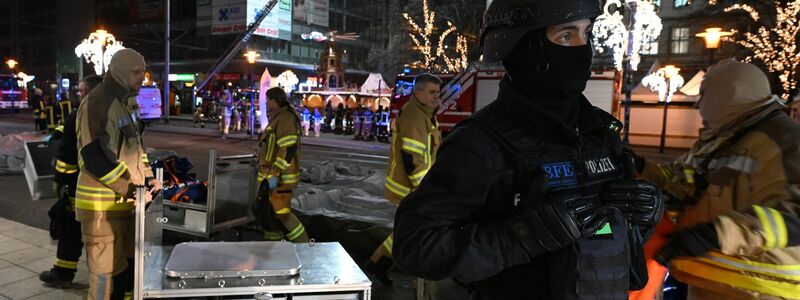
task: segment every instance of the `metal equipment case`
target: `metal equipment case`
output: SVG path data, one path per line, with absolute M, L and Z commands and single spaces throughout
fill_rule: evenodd
M 54 144 L 49 144 L 44 141 L 31 141 L 24 144 L 25 156 L 25 160 L 23 172 L 31 195 L 32 200 L 36 201 L 44 199 L 53 199 L 57 197 L 52 187 L 52 182 L 55 172 L 53 167 L 57 152 L 57 146 Z
M 243 155 L 218 157 L 215 149 L 210 149 L 209 154 L 208 189 L 206 203 L 202 204 L 164 201 L 164 216 L 166 221 L 163 225 L 164 229 L 200 237 L 208 238 L 213 234 L 222 230 L 251 222 L 254 218 L 250 209 L 250 204 L 255 198 L 256 175 L 254 169 L 254 155 Z

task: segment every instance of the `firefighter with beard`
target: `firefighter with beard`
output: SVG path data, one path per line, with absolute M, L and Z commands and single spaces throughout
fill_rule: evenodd
M 494 0 L 484 15 L 481 36 L 483 60 L 490 63 L 502 61 L 509 74 L 500 82 L 497 100 L 458 125 L 443 142 L 434 163 L 417 188 L 400 203 L 395 217 L 393 254 L 396 265 L 402 272 L 429 280 L 452 278 L 470 286 L 473 299 L 627 299 L 629 290 L 642 288 L 647 281 L 643 244 L 664 211 L 661 193 L 654 185 L 636 179 L 632 156 L 619 139 L 620 122 L 607 113 L 592 106 L 582 94 L 590 75 L 593 52 L 589 37 L 593 20 L 601 13 L 598 0 L 567 0 L 555 2 L 542 0 Z
M 143 56 L 132 49 L 122 49 L 113 55 L 103 81 L 83 101 L 78 110 L 76 122 L 79 173 L 75 204 L 76 219 L 80 222 L 84 245 L 86 250 L 89 273 L 88 299 L 124 299 L 133 287 L 134 222 L 133 214 L 135 190 L 147 183 L 155 187 L 143 197 L 150 201 L 151 194 L 161 187 L 152 177 L 152 171 L 142 143 L 142 125 L 134 98 L 138 93 L 143 80 L 146 64 Z

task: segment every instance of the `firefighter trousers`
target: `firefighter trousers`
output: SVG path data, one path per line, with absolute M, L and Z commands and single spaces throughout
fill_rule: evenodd
M 135 225 L 133 216 L 128 218 L 118 219 L 94 219 L 80 222 L 86 249 L 89 274 L 89 288 L 87 300 L 103 299 L 123 299 L 125 293 L 131 291 L 133 287 L 133 268 L 132 259 L 134 255 L 135 238 Z
M 83 248 L 81 228 L 81 224 L 75 220 L 75 213 L 72 211 L 66 211 L 64 217 L 59 220 L 60 222 L 57 231 L 58 240 L 55 267 L 74 272 L 77 271 L 78 264 Z
M 287 240 L 293 242 L 305 242 L 310 241 L 303 225 L 297 217 L 292 213 L 291 208 L 292 190 L 288 189 L 281 189 L 280 187 L 271 193 L 270 198 L 270 202 L 274 210 L 276 218 L 280 221 L 284 228 L 284 233 Z

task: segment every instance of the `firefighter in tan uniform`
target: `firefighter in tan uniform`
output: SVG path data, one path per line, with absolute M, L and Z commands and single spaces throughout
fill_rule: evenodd
M 441 136 L 436 118 L 435 111 L 438 104 L 441 81 L 438 77 L 427 73 L 416 76 L 411 100 L 399 111 L 396 119 L 386 180 L 384 195 L 390 202 L 397 204 L 418 186 L 432 165 L 441 141 Z M 370 259 L 364 264 L 364 268 L 387 286 L 391 286 L 392 282 L 387 275 L 389 270 L 393 266 L 392 254 L 393 235 L 390 235 L 374 252 Z
M 80 105 L 77 116 L 77 127 L 80 171 L 75 202 L 77 219 L 81 224 L 90 275 L 88 299 L 122 299 L 128 291 L 132 290 L 134 238 L 133 198 L 136 186 L 145 186 L 146 181 L 152 174 L 142 143 L 138 109 L 131 100 L 138 92 L 144 78 L 145 60 L 139 53 L 131 49 L 122 49 L 112 57 L 108 72 L 100 85 L 87 95 Z M 145 198 L 150 198 L 148 193 Z
M 291 212 L 291 204 L 292 194 L 299 181 L 300 139 L 300 124 L 299 117 L 289 103 L 285 92 L 280 88 L 271 88 L 266 93 L 269 118 L 269 124 L 260 135 L 258 154 L 258 177 L 260 184 L 258 201 L 265 201 L 267 197 L 274 214 L 259 217 L 265 230 L 269 221 L 264 218 L 273 217 L 278 219 L 284 228 L 283 232 L 287 240 L 293 242 L 305 242 L 309 239 L 304 227 L 298 218 Z
M 637 165 L 643 177 L 662 186 L 682 207 L 674 219 L 678 229 L 656 256 L 656 260 L 669 267 L 670 274 L 689 285 L 689 299 L 800 299 L 800 187 L 800 126 L 781 111 L 783 100 L 771 95 L 769 82 L 764 73 L 752 64 L 725 61 L 709 69 L 702 83 L 702 96 L 697 104 L 704 123 L 700 138 L 689 152 L 668 165 L 639 159 Z

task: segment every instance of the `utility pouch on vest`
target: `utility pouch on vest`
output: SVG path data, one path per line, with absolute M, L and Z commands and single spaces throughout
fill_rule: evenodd
M 552 299 L 627 299 L 630 282 L 629 276 L 631 259 L 627 223 L 623 215 L 614 209 L 610 209 L 614 211 L 609 218 L 610 234 L 608 228 L 604 228 L 593 237 L 580 239 L 572 246 L 552 252 L 549 258 L 552 282 L 550 295 Z

